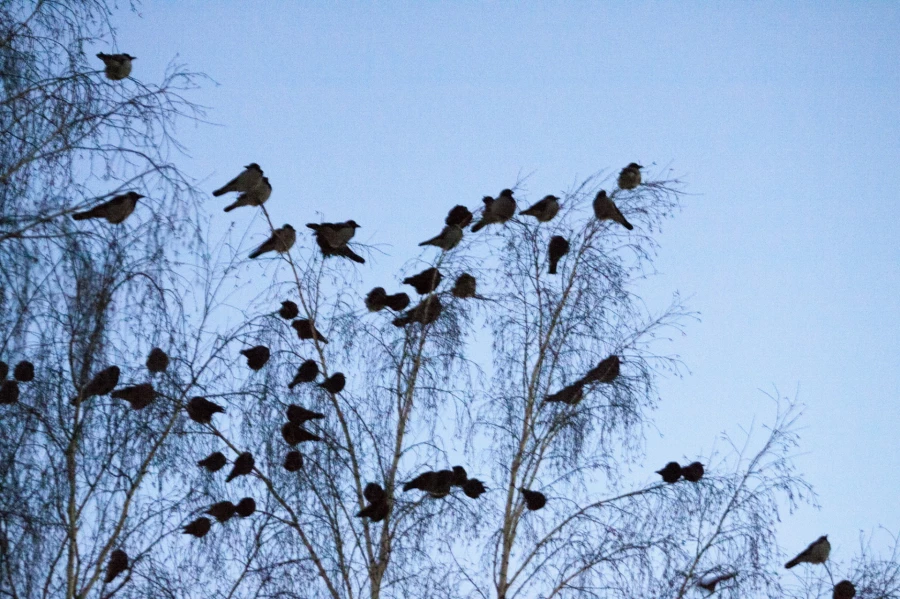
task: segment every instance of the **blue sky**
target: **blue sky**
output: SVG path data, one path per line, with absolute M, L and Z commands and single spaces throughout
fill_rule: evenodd
M 180 136 L 192 154 L 182 165 L 212 190 L 253 160 L 261 164 L 275 187 L 268 207 L 277 223 L 354 219 L 361 222 L 360 239 L 393 245 L 363 277 L 382 278 L 415 254 L 415 244 L 437 232 L 446 209 L 459 202 L 474 208 L 482 195 L 493 194 L 530 172 L 528 200 L 561 190 L 601 168 L 619 168 L 632 161 L 670 167 L 688 183 L 685 208 L 661 235 L 660 276 L 644 289 L 650 302 L 659 305 L 677 289 L 701 315 L 672 346 L 692 372 L 662 381 L 663 403 L 648 448 L 648 473 L 672 458 L 708 453 L 719 431 L 771 420 L 772 404 L 759 389 L 795 396 L 807 405 L 799 465 L 820 494 L 822 511 L 809 509 L 789 518 L 780 540 L 786 551 L 793 553 L 828 532 L 837 557 L 848 557 L 857 547 L 858 532 L 883 524 L 897 532 L 900 490 L 900 334 L 900 192 L 891 172 L 900 162 L 900 4 L 884 2 L 621 3 L 312 3 L 147 2 L 139 12 L 117 14 L 120 49 L 137 56 L 135 76 L 157 80 L 173 55 L 218 81 L 194 96 L 223 127 L 183 127 Z M 242 227 L 253 217 L 242 209 L 230 215 Z

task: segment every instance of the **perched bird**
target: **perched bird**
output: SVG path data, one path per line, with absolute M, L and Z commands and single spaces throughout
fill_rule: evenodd
M 720 583 L 725 582 L 736 577 L 738 573 L 732 572 L 712 577 L 705 578 L 697 583 L 698 586 L 710 592 L 710 593 L 715 592 L 716 586 Z
M 303 340 L 308 339 L 316 339 L 322 343 L 328 343 L 327 339 L 316 329 L 309 319 L 298 319 L 291 322 L 291 327 L 294 328 L 297 333 L 299 339 Z
M 545 495 L 541 492 L 529 490 L 521 486 L 520 491 L 522 492 L 526 507 L 530 510 L 533 511 L 539 510 L 545 506 L 547 500 Z
M 565 387 L 559 391 L 551 395 L 546 396 L 544 400 L 547 403 L 551 403 L 558 402 L 570 405 L 577 405 L 583 398 L 583 381 L 578 381 Z
M 451 485 L 458 486 L 462 487 L 468 480 L 467 472 L 463 466 L 459 465 L 452 467 L 453 477 Z
M 214 413 L 226 413 L 223 407 L 202 397 L 192 397 L 186 406 L 186 410 L 189 417 L 194 421 L 201 424 L 209 424 Z
M 18 381 L 12 380 L 5 380 L 0 387 L 0 404 L 12 404 L 17 402 L 19 398 L 20 392 L 18 384 Z
M 204 517 L 200 517 L 183 527 L 183 534 L 189 534 L 198 538 L 204 537 L 209 531 L 211 527 L 211 519 Z
M 289 451 L 286 455 L 283 466 L 289 472 L 297 472 L 303 468 L 303 455 L 298 451 Z
M 469 225 L 473 221 L 473 216 L 470 210 L 464 206 L 460 205 L 456 205 L 449 211 L 447 216 L 445 219 L 445 224 L 449 226 L 454 225 L 463 228 Z
M 419 246 L 423 246 L 430 245 L 435 246 L 447 252 L 457 246 L 462 239 L 463 235 L 462 229 L 456 225 L 447 225 L 442 230 L 440 234 L 426 241 L 420 243 Z
M 116 366 L 110 366 L 96 374 L 82 389 L 80 394 L 72 398 L 71 403 L 74 405 L 85 399 L 95 396 L 101 396 L 109 394 L 117 385 L 120 374 L 120 369 Z
M 289 251 L 294 244 L 296 239 L 296 233 L 294 228 L 290 224 L 286 224 L 279 229 L 275 229 L 269 239 L 264 242 L 254 251 L 249 256 L 250 259 L 254 259 L 265 253 L 273 251 L 280 253 L 285 253 Z
M 236 507 L 231 501 L 222 501 L 214 504 L 203 513 L 213 516 L 220 524 L 226 522 L 234 516 Z
M 316 235 L 316 241 L 324 257 L 327 258 L 334 256 L 338 256 L 347 258 L 355 262 L 362 264 L 366 262 L 364 258 L 354 252 L 349 246 L 345 245 L 336 249 L 331 247 L 328 243 L 322 236 Z
M 205 458 L 197 462 L 197 465 L 202 467 L 211 472 L 216 472 L 226 466 L 227 460 L 223 453 L 216 451 Z
M 255 464 L 253 456 L 250 452 L 242 452 L 235 460 L 231 471 L 226 479 L 226 483 L 240 476 L 246 475 L 252 472 Z
M 295 318 L 299 315 L 299 309 L 296 303 L 290 300 L 286 300 L 281 303 L 281 307 L 278 313 L 280 317 L 286 320 L 291 320 Z
M 286 408 L 286 414 L 289 421 L 297 425 L 301 425 L 310 420 L 324 419 L 325 415 L 324 414 L 309 410 L 297 405 L 291 404 Z
M 476 289 L 477 281 L 473 275 L 463 272 L 456 280 L 454 286 L 451 291 L 452 295 L 461 299 L 475 297 L 476 295 Z
M 439 285 L 443 277 L 437 268 L 431 267 L 415 275 L 408 277 L 403 280 L 403 284 L 408 284 L 415 288 L 417 294 L 424 295 L 433 292 Z
M 346 379 L 343 373 L 338 372 L 329 377 L 323 382 L 317 385 L 329 393 L 336 394 L 340 393 L 344 388 L 346 383 Z
M 522 215 L 534 216 L 540 222 L 547 222 L 551 220 L 558 214 L 560 207 L 559 202 L 559 198 L 553 195 L 548 195 L 527 209 L 519 213 Z
M 283 439 L 292 447 L 303 442 L 310 442 L 321 441 L 322 438 L 304 429 L 300 425 L 293 422 L 288 422 L 283 425 L 281 430 Z
M 598 220 L 611 220 L 622 225 L 629 230 L 635 228 L 627 221 L 613 201 L 609 198 L 604 190 L 600 190 L 597 194 L 593 202 L 593 208 L 595 216 Z
M 367 309 L 371 312 L 377 312 L 383 309 L 387 304 L 387 295 L 386 290 L 382 287 L 375 287 L 366 295 L 365 302 Z
M 246 169 L 222 187 L 212 192 L 213 196 L 217 197 L 229 192 L 240 192 L 244 193 L 248 192 L 258 185 L 263 180 L 263 171 L 257 163 L 252 163 L 244 167 Z
M 13 375 L 16 380 L 20 382 L 29 382 L 33 380 L 35 376 L 35 371 L 34 366 L 31 362 L 22 360 L 14 368 Z
M 7 376 L 9 371 L 9 367 L 7 363 L 2 361 L 0 361 L 0 380 L 5 380 Z
M 146 383 L 127 387 L 111 392 L 111 398 L 126 400 L 134 410 L 140 410 L 148 406 L 155 398 L 156 394 L 152 384 Z
M 479 222 L 474 225 L 471 230 L 475 232 L 490 224 L 501 224 L 506 222 L 514 216 L 516 208 L 516 203 L 514 198 L 510 189 L 503 189 L 496 199 L 487 196 L 482 199 L 485 206 L 482 216 Z
M 425 298 L 415 307 L 409 310 L 402 316 L 394 319 L 392 323 L 395 326 L 402 327 L 412 322 L 417 322 L 423 325 L 427 325 L 433 323 L 440 315 L 443 308 L 439 299 L 437 296 L 430 296 Z
M 260 345 L 242 350 L 239 352 L 246 357 L 248 367 L 255 371 L 259 371 L 266 364 L 270 357 L 270 351 L 268 347 Z
M 442 498 L 449 494 L 453 479 L 453 472 L 450 470 L 442 470 L 438 471 L 428 471 L 421 474 L 405 484 L 403 488 L 404 492 L 415 489 L 427 492 L 434 498 Z
M 618 188 L 625 190 L 630 190 L 638 187 L 641 183 L 641 174 L 640 170 L 643 166 L 633 162 L 621 170 L 618 179 Z
M 582 380 L 585 383 L 592 383 L 596 382 L 603 383 L 611 383 L 620 375 L 620 359 L 618 355 L 611 355 L 601 361 L 585 375 Z
M 389 513 L 390 507 L 389 503 L 386 499 L 382 501 L 371 503 L 357 513 L 356 516 L 362 518 L 369 518 L 373 522 L 379 522 L 385 519 Z
M 132 61 L 137 58 L 126 53 L 120 54 L 106 54 L 100 51 L 96 56 L 104 63 L 105 67 L 104 71 L 107 78 L 114 81 L 125 79 L 130 75 L 132 68 Z
M 263 176 L 252 188 L 240 194 L 236 200 L 231 204 L 224 208 L 224 212 L 228 212 L 236 208 L 243 206 L 262 206 L 269 198 L 272 191 L 272 187 L 269 181 L 268 177 Z
M 75 213 L 71 216 L 75 220 L 98 219 L 106 219 L 109 223 L 116 224 L 122 223 L 126 218 L 132 214 L 139 199 L 146 197 L 133 191 L 124 194 L 115 196 L 110 200 L 98 205 L 91 209 L 83 212 Z
M 146 361 L 146 368 L 152 373 L 157 373 L 164 372 L 167 368 L 169 364 L 169 357 L 163 350 L 155 346 L 150 352 Z
M 829 558 L 831 546 L 827 538 L 827 535 L 823 535 L 813 542 L 803 551 L 790 561 L 786 563 L 785 568 L 790 569 L 801 563 L 820 564 L 824 563 Z
M 315 360 L 309 359 L 303 362 L 299 367 L 294 377 L 288 385 L 288 389 L 292 389 L 297 385 L 301 383 L 313 382 L 318 375 L 319 371 L 318 366 Z
M 699 462 L 695 461 L 681 469 L 681 473 L 685 480 L 695 483 L 699 481 L 703 476 L 705 471 L 703 465 Z
M 856 594 L 855 586 L 848 580 L 842 580 L 835 585 L 833 591 L 833 599 L 853 599 Z
M 463 491 L 465 495 L 471 498 L 476 499 L 487 490 L 486 489 L 482 481 L 478 479 L 469 478 L 462 486 Z
M 681 478 L 682 472 L 681 466 L 676 462 L 668 462 L 663 469 L 656 471 L 656 473 L 661 475 L 662 479 L 669 484 L 674 484 Z
M 106 571 L 106 575 L 104 579 L 104 583 L 107 584 L 111 583 L 118 575 L 128 569 L 129 565 L 129 561 L 126 551 L 119 549 L 111 551 Z
M 363 491 L 363 495 L 366 500 L 373 503 L 385 500 L 387 498 L 386 493 L 382 486 L 377 483 L 368 483 Z
M 549 265 L 548 274 L 557 274 L 557 266 L 560 259 L 569 252 L 570 247 L 568 241 L 562 236 L 557 235 L 550 238 L 549 245 L 548 244 Z
M 252 515 L 256 510 L 256 503 L 254 499 L 249 497 L 245 497 L 240 500 L 237 505 L 235 510 L 237 515 L 242 518 L 246 518 Z
M 324 245 L 331 250 L 338 250 L 345 247 L 349 241 L 354 237 L 356 230 L 360 225 L 353 220 L 349 220 L 341 223 L 323 223 L 319 224 L 311 223 L 307 224 L 307 227 L 313 230 L 316 238 L 320 245 Z
M 401 292 L 391 295 L 387 295 L 385 299 L 385 305 L 392 310 L 396 312 L 399 312 L 407 308 L 410 302 L 410 297 L 405 293 Z

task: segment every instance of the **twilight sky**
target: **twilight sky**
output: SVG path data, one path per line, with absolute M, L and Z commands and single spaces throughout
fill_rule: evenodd
M 447 209 L 458 202 L 471 207 L 531 172 L 525 201 L 560 191 L 601 168 L 620 168 L 634 159 L 656 172 L 667 165 L 687 183 L 685 209 L 661 235 L 660 275 L 642 288 L 651 305 L 661 305 L 677 289 L 702 316 L 666 349 L 680 355 L 691 372 L 661 381 L 662 400 L 648 444 L 647 472 L 634 473 L 642 483 L 668 459 L 706 455 L 722 431 L 771 421 L 774 408 L 762 391 L 798 397 L 805 405 L 799 466 L 820 494 L 821 512 L 810 508 L 788 517 L 779 539 L 791 555 L 827 532 L 836 558 L 849 557 L 858 547 L 858 533 L 881 524 L 898 533 L 900 488 L 900 192 L 889 171 L 900 164 L 900 4 L 885 2 L 621 3 L 340 3 L 220 2 L 148 2 L 136 13 L 118 13 L 120 50 L 136 55 L 135 76 L 156 81 L 173 55 L 217 81 L 193 96 L 221 126 L 184 127 L 179 135 L 192 154 L 180 164 L 212 191 L 252 160 L 261 164 L 275 187 L 268 206 L 276 223 L 355 219 L 361 223 L 360 240 L 390 244 L 389 255 L 359 269 L 365 282 L 393 277 L 399 265 L 418 252 L 414 245 L 437 232 Z M 244 227 L 253 216 L 244 208 L 228 216 Z M 210 198 L 210 210 L 218 213 L 226 203 Z

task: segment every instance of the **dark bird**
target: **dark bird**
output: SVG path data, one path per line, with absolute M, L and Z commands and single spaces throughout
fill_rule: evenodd
M 357 517 L 364 518 L 369 518 L 373 522 L 379 522 L 385 519 L 389 513 L 390 507 L 389 503 L 386 499 L 382 501 L 371 503 L 357 513 Z
M 308 319 L 298 319 L 291 322 L 291 327 L 294 328 L 297 333 L 299 339 L 303 340 L 308 339 L 317 339 L 322 343 L 328 343 L 327 339 L 316 329 Z
M 71 403 L 74 405 L 85 399 L 95 396 L 100 396 L 109 394 L 117 385 L 120 373 L 120 369 L 116 366 L 110 366 L 96 374 L 82 389 L 80 394 L 72 398 Z
M 240 500 L 237 505 L 235 510 L 238 516 L 242 518 L 246 518 L 252 515 L 256 510 L 256 503 L 254 499 L 250 497 L 245 497 Z
M 496 199 L 487 196 L 482 199 L 485 206 L 482 216 L 479 222 L 474 225 L 471 230 L 475 232 L 490 224 L 501 224 L 506 222 L 514 216 L 516 209 L 516 203 L 514 198 L 510 189 L 504 189 Z
M 595 216 L 599 221 L 607 220 L 611 220 L 624 226 L 626 229 L 631 230 L 634 228 L 625 218 L 613 201 L 609 198 L 604 190 L 600 190 L 597 194 L 593 202 L 593 208 Z
M 5 380 L 7 376 L 9 371 L 9 367 L 7 363 L 2 361 L 0 361 L 0 380 Z
M 303 442 L 310 442 L 321 441 L 322 438 L 306 430 L 298 424 L 292 422 L 288 422 L 283 425 L 281 430 L 283 439 L 292 447 Z
M 546 396 L 544 400 L 547 403 L 551 403 L 558 402 L 570 405 L 577 405 L 583 398 L 583 381 L 578 381 L 565 387 L 556 393 Z
M 243 206 L 261 206 L 271 197 L 272 187 L 269 181 L 268 177 L 263 176 L 252 188 L 240 194 L 236 200 L 231 204 L 224 208 L 224 212 L 228 212 L 236 208 Z
M 329 377 L 323 382 L 317 385 L 329 393 L 336 394 L 340 393 L 344 388 L 346 383 L 346 379 L 343 373 L 338 372 Z
M 699 462 L 695 461 L 681 469 L 681 473 L 685 480 L 695 483 L 699 481 L 703 476 L 705 471 L 703 465 Z
M 458 465 L 452 467 L 453 476 L 452 485 L 462 487 L 468 480 L 467 472 L 463 466 Z
M 431 497 L 436 498 L 442 498 L 449 494 L 452 485 L 453 477 L 453 472 L 450 470 L 441 470 L 439 471 L 431 471 L 422 473 L 412 480 L 404 485 L 403 490 L 406 491 L 416 489 L 428 492 Z
M 430 471 L 426 471 L 403 485 L 403 491 L 405 492 L 416 489 L 417 490 L 427 491 L 433 483 L 436 472 Z
M 447 225 L 442 230 L 440 234 L 426 241 L 420 243 L 419 246 L 431 245 L 439 248 L 446 252 L 457 246 L 462 239 L 463 235 L 462 229 L 456 225 Z
M 34 365 L 28 361 L 19 361 L 14 368 L 13 375 L 16 380 L 20 382 L 29 382 L 33 380 L 35 376 L 35 372 Z
M 358 263 L 363 264 L 366 262 L 364 258 L 357 254 L 347 245 L 336 249 L 331 247 L 322 237 L 317 235 L 315 239 L 318 246 L 324 257 L 327 258 L 334 256 L 344 257 Z
M 129 561 L 127 553 L 119 548 L 111 552 L 106 571 L 106 575 L 104 579 L 104 583 L 107 584 L 111 583 L 118 575 L 128 569 L 129 565 Z
M 206 517 L 200 517 L 183 527 L 183 534 L 189 534 L 198 538 L 204 537 L 209 531 L 211 527 L 211 520 Z
M 226 458 L 223 453 L 216 451 L 205 458 L 197 462 L 197 465 L 202 467 L 211 472 L 216 472 L 224 467 L 227 462 Z
M 559 202 L 559 198 L 553 195 L 548 195 L 527 209 L 519 213 L 522 215 L 534 216 L 539 222 L 547 222 L 551 220 L 558 214 L 560 207 Z
M 261 345 L 239 351 L 240 353 L 246 357 L 248 367 L 255 371 L 258 371 L 264 367 L 270 357 L 270 351 L 268 347 Z
M 570 247 L 568 241 L 561 236 L 556 235 L 551 238 L 548 245 L 549 265 L 548 274 L 557 274 L 557 266 L 560 259 L 569 252 Z
M 126 53 L 118 54 L 106 54 L 101 52 L 96 55 L 105 65 L 104 71 L 107 78 L 114 81 L 125 79 L 130 75 L 132 68 L 132 61 L 137 58 Z
M 263 180 L 263 171 L 257 163 L 252 163 L 244 167 L 246 169 L 222 187 L 212 192 L 213 196 L 217 197 L 229 192 L 240 192 L 244 193 L 248 192 L 258 185 Z
M 17 402 L 19 398 L 20 392 L 18 384 L 18 381 L 12 380 L 5 380 L 0 387 L 0 404 L 12 404 Z
M 222 501 L 214 504 L 203 513 L 213 516 L 220 524 L 226 522 L 234 516 L 236 507 L 231 501 Z
M 319 369 L 315 360 L 309 359 L 303 362 L 299 367 L 294 377 L 288 385 L 288 389 L 293 389 L 297 384 L 312 382 L 318 377 Z
M 190 419 L 201 424 L 209 424 L 214 413 L 226 413 L 223 407 L 202 397 L 192 397 L 185 408 Z
M 235 460 L 231 471 L 226 479 L 226 483 L 237 477 L 249 474 L 252 472 L 255 464 L 253 456 L 250 452 L 242 452 Z
M 264 242 L 254 251 L 249 256 L 250 259 L 254 259 L 268 252 L 274 251 L 278 253 L 285 253 L 289 251 L 294 244 L 296 239 L 296 233 L 294 228 L 290 224 L 286 224 L 279 229 L 275 229 L 269 239 Z
M 482 481 L 470 478 L 463 484 L 462 488 L 465 495 L 471 498 L 476 499 L 482 494 L 486 492 L 486 489 Z
M 321 413 L 315 412 L 294 404 L 290 404 L 286 410 L 286 414 L 289 421 L 297 425 L 301 425 L 310 420 L 324 419 L 325 415 Z
M 433 292 L 439 285 L 443 277 L 437 268 L 431 267 L 415 275 L 405 278 L 402 283 L 413 286 L 418 294 L 423 295 Z
M 127 387 L 111 392 L 111 398 L 126 400 L 134 410 L 140 410 L 148 406 L 155 399 L 156 394 L 152 384 L 146 383 Z
M 413 322 L 417 322 L 423 325 L 427 325 L 433 323 L 440 315 L 443 308 L 438 296 L 430 296 L 425 298 L 415 307 L 409 310 L 402 316 L 394 319 L 392 323 L 394 326 L 401 327 Z
M 363 491 L 364 498 L 369 502 L 374 503 L 386 500 L 387 496 L 385 491 L 381 485 L 373 482 L 367 484 Z
M 290 300 L 286 300 L 281 303 L 281 307 L 278 313 L 280 317 L 286 320 L 291 320 L 295 318 L 299 315 L 299 309 L 296 303 Z
M 320 247 L 323 245 L 332 250 L 338 250 L 345 247 L 349 241 L 355 236 L 356 229 L 361 227 L 353 219 L 342 223 L 323 223 L 319 224 L 311 223 L 307 224 L 307 227 L 313 230 Z
M 834 586 L 833 593 L 833 599 L 853 599 L 856 594 L 855 586 L 848 580 L 842 580 Z
M 477 282 L 473 275 L 463 272 L 456 280 L 454 286 L 451 291 L 452 295 L 461 299 L 475 297 Z
M 523 487 L 519 489 L 522 492 L 527 509 L 534 511 L 541 509 L 546 505 L 546 496 L 541 492 L 529 490 Z
M 289 451 L 286 455 L 283 466 L 289 472 L 297 472 L 303 468 L 303 455 L 298 451 Z
M 396 294 L 388 295 L 385 300 L 385 303 L 387 307 L 396 312 L 399 312 L 407 308 L 410 302 L 410 297 L 405 293 L 401 292 Z
M 386 290 L 382 287 L 375 287 L 366 295 L 365 302 L 367 309 L 371 312 L 377 312 L 383 309 L 387 304 L 387 295 Z
M 618 188 L 625 190 L 630 190 L 638 187 L 641 183 L 641 174 L 640 170 L 643 166 L 633 162 L 621 170 L 618 179 Z
M 594 382 L 605 383 L 611 383 L 620 375 L 620 359 L 618 355 L 611 355 L 601 361 L 585 375 L 582 380 L 585 384 Z
M 669 484 L 674 484 L 681 478 L 682 472 L 681 466 L 676 462 L 668 462 L 663 469 L 656 471 L 656 473 L 661 475 L 662 479 Z
M 150 352 L 146 361 L 146 368 L 152 373 L 157 373 L 164 372 L 167 368 L 169 364 L 169 357 L 163 350 L 155 346 Z
M 470 210 L 464 206 L 460 205 L 455 205 L 449 212 L 445 220 L 445 224 L 449 226 L 454 225 L 463 228 L 469 225 L 473 221 L 473 216 Z
M 132 214 L 139 199 L 146 197 L 133 191 L 132 191 L 119 195 L 86 211 L 72 214 L 73 220 L 100 219 L 106 219 L 109 223 L 116 224 L 122 223 L 126 218 Z
M 786 563 L 785 568 L 790 569 L 801 563 L 820 564 L 824 563 L 829 558 L 831 546 L 827 538 L 827 535 L 823 535 L 813 542 L 803 551 L 790 561 Z
M 725 582 L 736 577 L 738 573 L 732 572 L 712 577 L 706 578 L 698 582 L 697 587 L 698 586 L 710 592 L 710 593 L 715 592 L 716 586 L 720 583 Z

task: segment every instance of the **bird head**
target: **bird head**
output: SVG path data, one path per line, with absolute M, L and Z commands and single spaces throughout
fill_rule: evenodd
M 349 227 L 351 227 L 355 229 L 357 228 L 361 228 L 361 226 L 353 220 L 352 219 L 347 221 L 346 221 L 345 225 Z
M 627 168 L 634 169 L 640 169 L 644 168 L 643 166 L 638 164 L 638 163 L 633 162 L 629 164 Z
M 145 196 L 133 191 L 128 193 L 129 198 L 133 199 L 133 200 L 137 201 L 139 199 L 147 197 Z
M 561 199 L 558 197 L 553 195 L 549 195 L 544 198 L 544 199 L 549 200 L 559 201 Z
M 511 189 L 503 189 L 500 193 L 498 197 L 507 197 L 511 198 L 513 193 Z
M 137 57 L 129 55 L 130 54 L 125 53 L 125 54 L 121 55 L 125 58 L 129 60 L 135 60 Z
M 607 198 L 607 194 L 606 191 L 601 189 L 598 193 L 597 192 L 596 198 Z
M 294 229 L 291 225 L 287 224 L 284 224 L 282 228 L 286 230 L 294 231 Z
M 258 164 L 254 162 L 255 163 L 249 163 L 251 164 L 245 166 L 245 169 L 253 170 L 257 171 L 261 173 L 263 172 L 261 168 Z
M 485 205 L 487 206 L 491 204 L 494 200 L 492 197 L 488 196 L 484 196 L 482 200 Z

